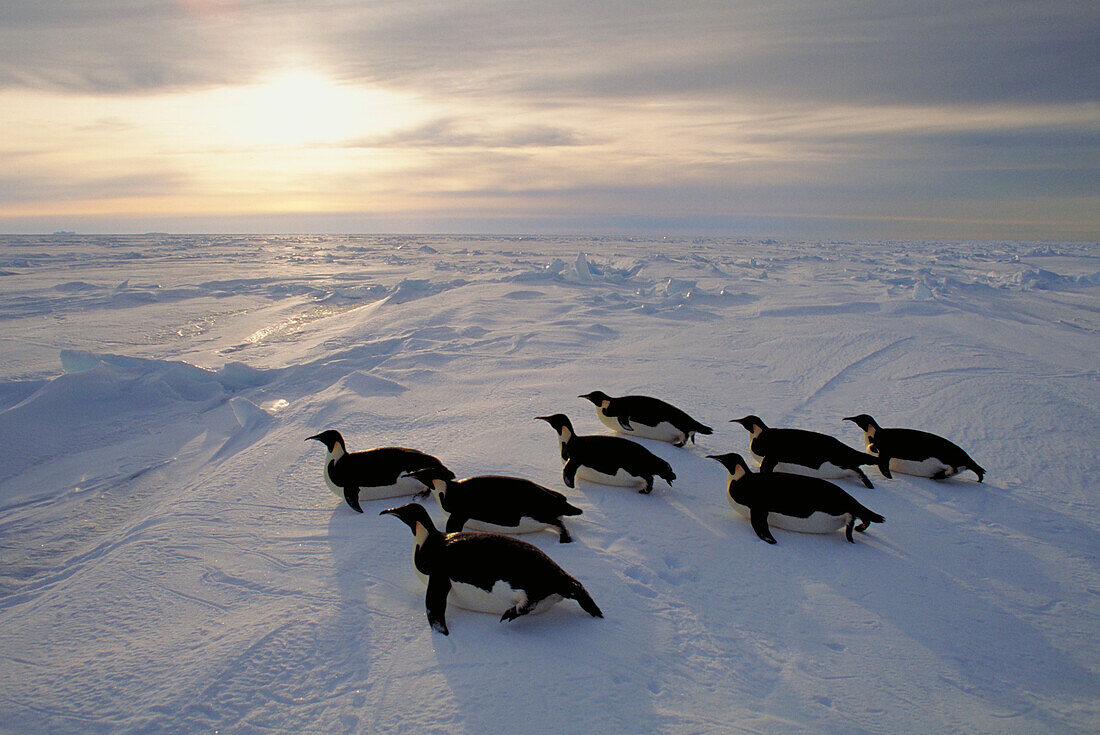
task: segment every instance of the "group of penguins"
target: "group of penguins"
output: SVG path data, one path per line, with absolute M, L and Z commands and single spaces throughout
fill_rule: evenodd
M 604 616 L 583 586 L 535 546 L 509 536 L 554 527 L 562 544 L 572 540 L 562 518 L 582 513 L 562 494 L 522 478 L 494 475 L 473 476 L 460 480 L 436 458 L 414 449 L 388 446 L 349 454 L 339 431 L 328 430 L 307 438 L 323 443 L 328 451 L 323 472 L 327 486 L 361 514 L 360 502 L 403 495 L 434 495 L 447 518 L 445 532 L 438 531 L 422 504 L 411 503 L 380 512 L 403 520 L 415 536 L 414 569 L 426 586 L 427 619 L 434 630 L 448 635 L 445 615 L 447 604 L 501 615 L 501 622 L 540 612 L 568 597 L 595 618 Z M 736 512 L 748 519 L 758 538 L 775 545 L 770 526 L 811 533 L 831 533 L 844 526 L 847 540 L 854 543 L 853 534 L 885 520 L 827 479 L 855 475 L 869 488 L 874 487 L 860 466 L 873 465 L 888 479 L 894 471 L 942 480 L 969 469 L 982 481 L 986 472 L 964 450 L 945 438 L 915 429 L 880 427 L 869 414 L 846 417 L 864 431 L 867 452 L 858 451 L 827 435 L 795 428 L 770 428 L 755 414 L 733 420 L 751 433 L 750 452 L 761 464 L 755 474 L 738 453 L 707 455 L 728 469 L 727 499 Z M 567 415 L 539 416 L 558 432 L 564 484 L 573 489 L 577 477 L 593 483 L 637 488 L 640 493 L 651 493 L 655 476 L 671 484 L 676 477 L 670 464 L 631 439 L 610 435 L 577 435 Z M 617 433 L 664 441 L 680 447 L 713 430 L 664 400 L 638 395 L 615 397 L 596 391 L 580 396 L 594 403 L 600 422 Z

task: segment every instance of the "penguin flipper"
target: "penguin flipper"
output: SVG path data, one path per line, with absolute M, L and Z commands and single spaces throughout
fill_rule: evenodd
M 359 490 L 358 486 L 345 485 L 344 488 L 344 496 L 347 503 L 353 510 L 359 513 L 364 513 L 358 501 Z
M 456 513 L 451 513 L 447 520 L 445 528 L 447 534 L 461 532 L 468 519 L 467 517 Z
M 770 544 L 776 544 L 777 542 L 772 535 L 767 520 L 769 511 L 752 508 L 750 515 L 750 521 L 753 528 L 759 538 Z
M 761 461 L 760 469 L 760 473 L 769 473 L 773 472 L 778 463 L 778 459 L 773 455 L 764 457 Z
M 575 476 L 580 464 L 575 460 L 569 459 L 566 463 L 563 469 L 563 481 L 566 486 L 570 488 L 575 488 Z
M 427 617 L 431 628 L 444 635 L 449 634 L 445 619 L 447 600 L 451 587 L 451 579 L 443 573 L 435 573 L 430 576 L 428 582 L 425 602 L 426 602 Z
M 623 429 L 629 432 L 633 432 L 634 431 L 631 425 L 630 425 L 628 417 L 624 416 L 618 416 L 617 419 L 619 423 Z
M 890 469 L 889 470 L 890 457 L 884 454 L 879 454 L 878 467 L 882 475 L 888 479 L 892 479 L 892 475 Z
M 558 529 L 559 533 L 559 543 L 571 543 L 573 539 L 564 525 L 560 518 L 553 521 L 549 524 Z

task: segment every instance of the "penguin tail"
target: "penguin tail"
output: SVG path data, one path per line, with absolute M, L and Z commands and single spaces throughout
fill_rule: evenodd
M 670 485 L 677 478 L 672 468 L 668 463 L 664 463 L 664 464 L 656 474 L 663 479 Z
M 571 584 L 572 588 L 566 596 L 576 601 L 585 612 L 594 617 L 600 618 L 604 617 L 602 612 L 591 597 L 580 583 L 575 580 L 571 580 Z
M 880 524 L 885 522 L 885 518 L 881 515 L 870 510 L 865 507 L 861 506 L 856 514 L 857 518 L 861 521 L 861 524 L 864 528 L 871 523 L 878 523 Z
M 986 470 L 972 460 L 968 468 L 976 474 L 978 478 L 979 483 L 983 482 Z
M 563 506 L 564 510 L 559 514 L 565 516 L 572 516 L 579 515 L 583 513 L 582 509 L 576 507 L 567 503 Z
M 695 428 L 694 426 L 694 431 L 699 434 L 710 435 L 714 433 L 712 428 L 697 422 Z

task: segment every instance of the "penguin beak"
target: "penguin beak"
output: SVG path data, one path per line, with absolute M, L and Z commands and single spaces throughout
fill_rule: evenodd
M 306 438 L 305 441 L 316 440 L 321 441 L 321 437 L 319 433 L 318 435 L 314 435 Z
M 545 422 L 550 423 L 550 417 L 548 416 L 538 416 L 534 418 L 538 420 L 547 421 Z
M 391 508 L 380 511 L 379 515 L 397 515 L 398 508 Z
M 850 421 L 854 423 L 857 423 L 855 417 L 846 417 L 841 420 L 846 421 Z

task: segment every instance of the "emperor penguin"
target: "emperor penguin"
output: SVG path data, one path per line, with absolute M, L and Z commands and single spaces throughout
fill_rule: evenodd
M 405 495 L 412 495 L 423 490 L 423 484 L 409 475 L 412 471 L 429 467 L 446 468 L 437 458 L 414 449 L 398 447 L 385 447 L 352 453 L 347 453 L 343 437 L 338 431 L 329 429 L 306 439 L 320 441 L 328 450 L 323 472 L 327 486 L 336 495 L 344 498 L 350 507 L 357 512 L 363 513 L 359 502 Z
M 467 609 L 501 615 L 501 622 L 544 611 L 563 599 L 574 599 L 590 616 L 603 618 L 602 612 L 581 584 L 535 546 L 506 535 L 474 531 L 443 534 L 437 530 L 423 506 L 410 503 L 379 513 L 396 516 L 410 528 L 414 535 L 414 570 L 427 586 L 425 598 L 428 622 L 433 629 L 445 635 L 449 633 L 445 617 L 447 603 Z
M 470 530 L 520 534 L 534 532 L 553 527 L 558 531 L 561 544 L 573 541 L 562 521 L 563 516 L 581 515 L 582 510 L 570 504 L 565 495 L 523 478 L 494 475 L 485 475 L 456 480 L 453 473 L 445 468 L 433 467 L 416 471 L 411 475 L 426 486 L 448 517 L 445 529 L 447 533 Z
M 580 396 L 592 402 L 596 407 L 599 420 L 613 431 L 672 443 L 675 447 L 683 447 L 689 439 L 694 443 L 696 434 L 712 434 L 711 428 L 697 421 L 680 409 L 660 399 L 639 395 L 612 397 L 601 391 L 594 391 Z
M 861 414 L 843 419 L 855 423 L 864 433 L 868 453 L 877 457 L 880 468 L 886 467 L 896 472 L 942 480 L 968 470 L 975 473 L 979 482 L 983 482 L 985 470 L 957 445 L 945 438 L 919 430 L 903 428 L 881 428 L 869 414 Z
M 871 522 L 884 523 L 884 517 L 869 510 L 838 486 L 820 478 L 780 472 L 752 473 L 742 457 L 735 453 L 707 456 L 722 463 L 728 472 L 727 499 L 737 513 L 749 519 L 753 529 L 759 538 L 770 544 L 775 544 L 769 525 L 805 533 L 831 533 L 844 526 L 847 541 L 854 543 L 852 531 L 864 532 Z
M 828 479 L 855 475 L 869 488 L 875 487 L 861 469 L 860 465 L 880 465 L 877 458 L 849 447 L 831 436 L 801 429 L 776 429 L 767 427 L 761 419 L 753 414 L 732 421 L 742 425 L 751 435 L 750 452 L 760 463 L 760 473 L 780 471 Z M 888 468 L 881 471 L 887 478 L 891 477 Z
M 558 432 L 561 455 L 564 462 L 563 481 L 567 487 L 573 488 L 577 477 L 588 481 L 603 484 L 639 488 L 640 493 L 646 494 L 652 492 L 654 475 L 663 478 L 671 485 L 676 476 L 669 464 L 636 442 L 620 437 L 601 435 L 576 436 L 569 418 L 563 414 L 535 417 L 547 422 Z

